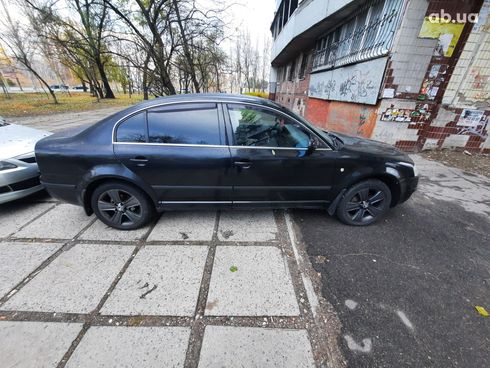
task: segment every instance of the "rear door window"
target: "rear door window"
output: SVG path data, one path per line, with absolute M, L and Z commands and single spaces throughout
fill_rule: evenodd
M 178 144 L 221 145 L 217 105 L 212 103 L 199 104 L 195 104 L 186 104 L 171 106 L 167 106 L 163 108 L 156 108 L 148 110 L 148 121 L 149 143 Z
M 142 143 L 147 141 L 147 137 L 145 116 L 146 112 L 141 112 L 131 116 L 124 121 L 118 126 L 116 139 L 118 143 L 119 142 Z

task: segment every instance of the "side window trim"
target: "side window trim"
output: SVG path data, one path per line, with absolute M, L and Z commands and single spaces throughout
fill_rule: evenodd
M 146 115 L 147 139 L 147 145 L 154 145 L 179 146 L 203 147 L 214 148 L 221 147 L 225 147 L 223 136 L 223 129 L 224 123 L 221 112 L 221 103 L 216 101 L 196 102 L 189 102 L 176 102 L 167 104 L 160 106 L 153 106 L 145 109 Z M 218 130 L 218 136 L 219 144 L 206 144 L 184 143 L 170 143 L 150 142 L 150 128 L 148 120 L 148 116 L 150 113 L 187 112 L 199 111 L 200 110 L 215 110 L 216 114 Z
M 307 127 L 300 121 L 278 110 L 269 107 L 247 102 L 238 102 L 228 101 L 222 102 L 200 101 L 196 103 L 211 103 L 216 104 L 218 119 L 220 145 L 209 145 L 180 143 L 176 144 L 172 143 L 149 143 L 148 109 L 164 107 L 170 109 L 174 105 L 182 105 L 189 104 L 189 102 L 176 102 L 158 106 L 152 106 L 138 110 L 118 120 L 114 125 L 112 133 L 112 144 L 132 144 L 155 145 L 182 146 L 189 146 L 214 148 L 229 147 L 247 149 L 265 149 L 288 150 L 304 150 L 304 148 L 288 147 L 275 147 L 241 146 L 237 146 L 233 132 L 230 114 L 228 108 L 229 105 L 240 105 L 251 106 L 273 112 L 292 120 L 297 123 L 314 136 L 324 145 L 317 150 L 332 150 L 328 144 L 315 132 Z M 128 119 L 139 113 L 145 113 L 146 142 L 117 142 L 117 131 L 121 125 Z
M 139 110 L 132 113 L 126 116 L 117 122 L 114 126 L 112 134 L 112 144 L 147 144 L 149 141 L 148 120 L 147 117 L 147 109 L 143 109 L 145 110 Z M 122 142 L 118 141 L 117 136 L 118 131 L 123 124 L 127 121 L 127 120 L 139 114 L 144 114 L 144 126 L 143 128 L 145 132 L 145 142 Z
M 228 108 L 229 103 L 222 103 L 224 121 L 226 128 L 226 134 L 227 144 L 230 148 L 235 146 L 235 137 L 234 137 L 230 114 Z
M 149 142 L 149 132 L 148 115 L 148 109 L 146 109 L 142 111 L 144 111 L 145 118 L 145 122 L 146 140 L 146 144 L 150 143 Z
M 226 124 L 225 122 L 223 108 L 223 104 L 218 102 L 216 105 L 217 105 L 218 121 L 219 132 L 220 146 L 228 146 L 228 142 L 226 134 Z
M 287 150 L 307 150 L 307 148 L 287 147 L 279 147 L 245 146 L 237 145 L 235 139 L 233 132 L 233 128 L 230 113 L 228 107 L 230 105 L 235 105 L 250 106 L 268 111 L 286 118 L 295 122 L 300 125 L 303 129 L 316 138 L 322 143 L 323 147 L 318 148 L 318 150 L 331 150 L 331 149 L 318 134 L 309 128 L 300 121 L 278 110 L 265 106 L 255 104 L 251 103 L 237 102 L 228 102 L 224 103 L 223 102 L 226 119 L 226 126 L 229 131 L 227 136 L 230 140 L 230 147 L 236 148 L 247 149 L 264 149 Z
M 112 127 L 111 139 L 113 144 L 136 144 L 157 145 L 180 146 L 186 146 L 220 148 L 224 146 L 229 146 L 224 132 L 226 132 L 226 128 L 223 109 L 223 104 L 221 101 L 203 100 L 195 101 L 191 102 L 187 101 L 164 103 L 152 106 L 145 107 L 130 113 L 117 120 Z M 193 144 L 181 143 L 177 144 L 169 143 L 149 143 L 148 111 L 152 109 L 167 109 L 172 110 L 172 106 L 179 107 L 182 105 L 188 105 L 191 104 L 214 105 L 217 111 L 220 145 L 211 145 Z M 146 142 L 118 142 L 117 137 L 117 132 L 119 128 L 126 120 L 140 113 L 145 113 L 146 135 Z

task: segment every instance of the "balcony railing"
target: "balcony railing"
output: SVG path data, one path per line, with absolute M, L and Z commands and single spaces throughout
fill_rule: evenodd
M 349 23 L 344 24 L 341 28 L 331 33 L 328 37 L 333 38 L 335 32 L 340 32 L 344 35 L 338 41 L 332 42 L 314 53 L 313 66 L 313 71 L 317 70 L 330 69 L 375 58 L 388 54 L 391 47 L 403 0 L 387 0 L 384 6 L 384 13 L 380 16 L 374 15 L 373 7 L 364 10 L 368 15 L 360 13 L 357 15 L 356 25 L 349 31 Z M 363 20 L 365 25 L 361 27 L 357 25 L 360 19 Z

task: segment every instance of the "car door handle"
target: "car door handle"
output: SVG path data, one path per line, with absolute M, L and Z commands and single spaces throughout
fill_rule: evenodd
M 148 161 L 149 161 L 146 157 L 142 156 L 137 156 L 135 157 L 130 159 L 131 162 L 133 162 L 137 163 L 137 166 L 145 166 Z
M 236 166 L 240 168 L 247 169 L 251 167 L 252 163 L 249 161 L 236 161 L 234 162 L 235 166 Z

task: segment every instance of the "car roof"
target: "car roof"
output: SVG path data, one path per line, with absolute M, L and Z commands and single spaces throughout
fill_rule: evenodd
M 190 103 L 199 101 L 222 102 L 233 102 L 238 103 L 242 102 L 255 103 L 261 105 L 278 108 L 280 106 L 270 100 L 254 96 L 233 94 L 221 93 L 196 93 L 194 94 L 182 94 L 159 97 L 141 103 L 133 106 L 140 108 L 150 108 L 164 103 L 179 102 L 188 102 Z

